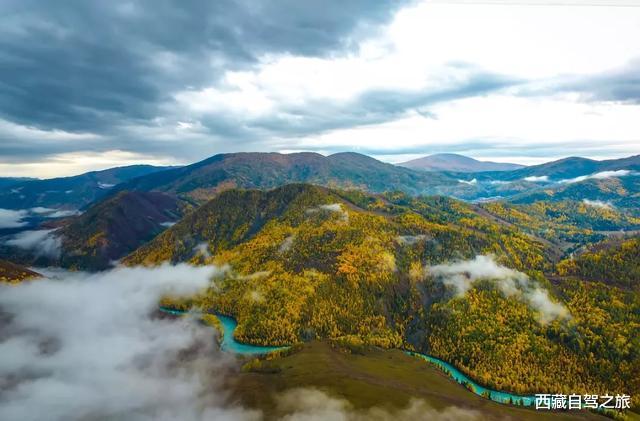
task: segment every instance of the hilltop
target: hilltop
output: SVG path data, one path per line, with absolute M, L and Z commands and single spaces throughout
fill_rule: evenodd
M 224 190 L 234 188 L 270 189 L 291 183 L 307 183 L 345 189 L 357 188 L 373 192 L 400 190 L 412 194 L 436 194 L 440 185 L 453 185 L 457 182 L 446 176 L 437 174 L 426 174 L 384 163 L 362 154 L 352 153 L 342 153 L 326 156 L 315 153 L 294 153 L 290 154 L 268 153 L 234 153 L 216 155 L 200 162 L 180 168 L 140 177 L 121 186 L 125 190 L 161 191 L 186 197 L 199 202 L 204 202 Z
M 468 172 L 499 171 L 507 171 L 519 169 L 525 167 L 523 165 L 508 163 L 502 163 L 487 161 L 481 161 L 462 155 L 446 153 L 441 153 L 427 156 L 398 164 L 400 166 L 417 170 L 430 171 Z

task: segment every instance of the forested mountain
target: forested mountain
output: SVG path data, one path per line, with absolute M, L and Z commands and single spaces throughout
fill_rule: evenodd
M 485 209 L 443 197 L 418 198 L 399 193 L 372 195 L 357 191 L 347 192 L 306 185 L 290 185 L 267 192 L 228 190 L 213 199 L 125 259 L 126 264 L 154 265 L 164 261 L 219 265 L 224 271 L 208 292 L 188 300 L 165 299 L 165 305 L 187 308 L 193 306 L 234 316 L 240 322 L 234 334 L 238 340 L 258 344 L 289 344 L 314 338 L 332 338 L 340 342 L 417 349 L 444 359 L 479 381 L 494 388 L 522 393 L 550 390 L 572 393 L 604 393 L 608 390 L 640 391 L 640 357 L 633 349 L 639 332 L 640 297 L 604 284 L 585 285 L 576 280 L 555 278 L 554 244 L 489 215 Z M 613 308 L 615 302 L 624 302 L 624 306 Z M 602 330 L 605 323 L 614 330 Z
M 400 166 L 417 170 L 430 171 L 470 172 L 495 171 L 507 171 L 519 169 L 524 167 L 523 165 L 508 163 L 502 163 L 486 161 L 481 161 L 468 157 L 462 155 L 446 153 L 441 153 L 427 156 L 398 164 Z
M 363 233 L 357 237 L 384 235 L 392 244 L 432 239 L 429 260 L 434 263 L 457 257 L 471 257 L 478 253 L 495 253 L 518 268 L 530 267 L 541 269 L 545 266 L 543 245 L 512 228 L 492 221 L 479 215 L 467 204 L 443 197 L 415 198 L 398 192 L 375 197 L 358 191 L 342 191 L 304 184 L 291 184 L 269 191 L 232 189 L 223 193 L 188 215 L 175 225 L 127 258 L 125 262 L 151 264 L 163 261 L 178 262 L 196 260 L 204 255 L 219 253 L 261 236 L 267 238 L 272 235 L 274 241 L 283 236 L 272 231 L 275 225 L 286 231 L 292 230 L 300 224 L 313 225 L 313 220 L 335 216 L 346 219 L 343 228 L 349 228 L 350 235 L 355 235 L 354 216 L 363 220 Z M 331 256 L 325 256 L 320 262 L 331 262 Z M 375 224 L 380 224 L 377 230 Z
M 635 212 L 611 206 L 605 202 L 592 202 L 581 200 L 567 200 L 558 202 L 548 201 L 538 201 L 526 204 L 518 204 L 503 202 L 496 202 L 481 204 L 479 208 L 486 211 L 493 217 L 503 222 L 515 225 L 522 230 L 544 238 L 557 244 L 561 247 L 576 247 L 588 242 L 600 241 L 612 232 L 636 231 L 640 229 L 640 217 L 635 216 Z
M 0 283 L 18 283 L 22 281 L 39 277 L 41 275 L 31 270 L 19 265 L 15 264 L 11 262 L 0 259 Z
M 72 269 L 95 270 L 106 269 L 115 261 L 131 252 L 180 219 L 189 206 L 173 196 L 158 192 L 120 192 L 90 207 L 81 215 L 64 220 L 53 230 L 30 231 L 25 235 L 24 240 L 9 240 L 0 248 L 0 252 L 3 257 L 27 264 L 54 265 Z M 29 241 L 29 235 L 36 236 L 42 232 L 41 244 L 37 244 L 37 238 Z M 25 244 L 20 248 L 21 242 Z
M 316 153 L 294 153 L 290 154 L 268 153 L 235 153 L 216 155 L 203 161 L 191 165 L 138 178 L 119 187 L 128 190 L 162 191 L 186 197 L 199 202 L 203 202 L 213 197 L 221 191 L 231 188 L 249 188 L 270 189 L 290 183 L 302 182 L 340 188 L 359 188 L 373 192 L 399 190 L 412 194 L 436 194 L 441 186 L 455 186 L 457 181 L 441 174 L 427 174 L 381 162 L 365 155 L 354 153 L 339 153 L 325 157 Z
M 122 192 L 90 208 L 83 214 L 59 230 L 58 234 L 61 239 L 62 252 L 61 263 L 64 267 L 70 267 L 86 269 L 100 269 L 108 267 L 110 263 L 128 254 L 180 219 L 185 210 L 185 205 L 172 196 L 157 192 Z
M 640 171 L 640 155 L 619 159 L 604 160 L 600 161 L 578 157 L 570 157 L 538 165 L 531 166 L 513 171 L 503 172 L 493 172 L 482 175 L 497 179 L 507 181 L 512 181 L 524 179 L 528 177 L 545 177 L 552 181 L 558 181 L 572 179 L 577 177 L 584 176 L 606 171 L 612 171 L 627 170 Z
M 11 186 L 17 184 L 29 181 L 33 181 L 37 179 L 30 178 L 14 177 L 0 177 L 0 188 L 6 188 Z
M 559 185 L 537 189 L 515 195 L 508 200 L 514 203 L 532 203 L 538 201 L 560 201 L 569 200 L 580 201 L 589 200 L 593 203 L 607 204 L 611 207 L 619 207 L 628 209 L 638 215 L 640 215 L 638 211 L 640 203 L 640 176 L 634 175 L 632 176 L 612 177 L 601 179 L 590 179 L 573 183 L 564 183 Z
M 566 259 L 558 264 L 558 273 L 563 276 L 573 276 L 584 280 L 597 281 L 631 290 L 640 291 L 640 237 L 625 239 L 611 239 L 589 246 L 587 250 L 573 257 Z
M 25 209 L 39 207 L 58 209 L 79 209 L 107 195 L 112 187 L 118 184 L 136 177 L 164 170 L 167 167 L 157 167 L 146 165 L 133 165 L 124 167 L 113 168 L 101 171 L 90 172 L 75 176 L 40 180 L 24 180 L 8 183 L 0 192 L 0 208 L 11 209 Z

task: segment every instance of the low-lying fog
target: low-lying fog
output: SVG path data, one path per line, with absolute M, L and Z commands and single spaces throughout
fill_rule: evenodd
M 263 420 L 263 413 L 229 403 L 223 385 L 224 377 L 237 362 L 233 356 L 220 351 L 216 344 L 214 330 L 199 324 L 190 317 L 177 319 L 157 317 L 158 300 L 165 294 L 191 294 L 206 287 L 219 271 L 216 267 L 164 266 L 156 268 L 118 268 L 95 274 L 57 270 L 40 270 L 47 278 L 12 286 L 0 284 L 0 420 L 83 420 L 106 419 L 149 420 Z M 290 420 L 389 420 L 409 417 L 413 419 L 479 419 L 478 412 L 452 407 L 439 411 L 431 409 L 422 401 L 413 401 L 408 407 L 394 411 L 380 409 L 356 410 L 346 401 L 313 389 L 295 389 L 284 393 L 275 399 L 283 417 Z

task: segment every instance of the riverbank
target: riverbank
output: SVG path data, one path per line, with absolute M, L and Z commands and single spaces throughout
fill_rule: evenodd
M 325 341 L 314 341 L 303 344 L 295 353 L 266 361 L 256 369 L 238 373 L 229 383 L 232 393 L 232 400 L 241 402 L 248 407 L 264 411 L 268 419 L 278 419 L 284 415 L 280 411 L 277 397 L 289 390 L 301 388 L 321 390 L 331 396 L 348 401 L 355 411 L 383 408 L 392 412 L 408 406 L 413 399 L 424 401 L 428 407 L 441 412 L 455 408 L 463 415 L 469 413 L 471 419 L 502 420 L 506 419 L 521 420 L 605 420 L 601 416 L 584 411 L 559 412 L 537 411 L 529 407 L 506 405 L 476 395 L 454 381 L 439 368 L 400 350 L 389 350 L 370 348 L 359 354 L 350 353 Z
M 486 388 L 480 385 L 450 364 L 433 356 L 417 352 L 405 351 L 406 354 L 423 360 L 434 365 L 445 373 L 452 379 L 458 383 L 463 385 L 470 391 L 475 394 L 499 403 L 524 406 L 532 406 L 535 402 L 535 396 L 522 396 Z M 286 349 L 289 347 L 281 347 L 259 346 L 241 343 L 234 338 L 234 332 L 237 326 L 236 320 L 231 317 L 219 314 L 215 314 L 219 321 L 222 327 L 222 332 L 221 350 L 243 355 L 263 355 L 272 352 Z M 160 307 L 160 311 L 174 315 L 185 315 L 185 311 L 164 307 Z

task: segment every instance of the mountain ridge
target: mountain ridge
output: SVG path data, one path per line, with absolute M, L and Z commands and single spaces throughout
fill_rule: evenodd
M 58 209 L 80 209 L 108 195 L 112 187 L 130 179 L 155 172 L 164 170 L 168 167 L 160 167 L 148 165 L 129 165 L 131 166 L 116 167 L 98 171 L 93 171 L 73 176 L 48 179 L 34 179 L 11 184 L 6 190 L 0 192 L 0 208 L 13 209 L 26 209 L 36 207 L 42 207 Z
M 294 153 L 290 154 L 247 152 L 243 153 L 218 154 L 199 162 L 177 169 L 136 178 L 119 187 L 123 190 L 156 190 L 185 196 L 201 203 L 210 199 L 223 190 L 231 188 L 255 188 L 266 189 L 275 188 L 288 183 L 309 183 L 331 187 L 364 189 L 373 192 L 396 190 L 408 191 L 412 194 L 436 194 L 440 185 L 454 185 L 456 181 L 442 174 L 430 175 L 382 162 L 368 156 L 351 152 L 342 153 L 326 156 L 310 152 Z
M 232 316 L 239 322 L 233 334 L 238 341 L 259 345 L 288 345 L 315 339 L 331 338 L 353 350 L 367 346 L 423 350 L 454 365 L 471 378 L 479 378 L 488 386 L 521 394 L 553 389 L 565 393 L 593 391 L 599 393 L 626 385 L 635 394 L 638 356 L 629 352 L 614 360 L 610 357 L 626 352 L 628 340 L 634 337 L 637 305 L 629 304 L 628 311 L 612 310 L 612 303 L 630 299 L 628 293 L 599 285 L 584 285 L 562 280 L 552 287 L 545 276 L 556 268 L 548 246 L 515 226 L 481 215 L 473 205 L 445 197 L 413 197 L 397 192 L 375 195 L 360 191 L 341 191 L 313 185 L 292 184 L 271 190 L 231 189 L 223 192 L 123 260 L 124 265 L 159 265 L 165 262 L 214 265 L 222 269 L 212 289 L 190 298 L 167 297 L 161 304 L 185 310 L 197 308 Z M 545 303 L 571 318 L 540 319 L 546 308 L 527 304 L 528 297 L 546 298 Z M 516 291 L 491 281 L 495 271 L 508 274 Z M 604 323 L 616 323 L 613 330 L 602 329 L 593 313 L 611 315 Z M 437 270 L 454 270 L 459 274 L 449 280 L 436 277 Z M 456 285 L 470 283 L 464 293 L 456 293 Z M 567 378 L 564 367 L 581 375 Z M 520 364 L 510 364 L 516 354 Z M 474 275 L 480 280 L 471 286 Z M 625 341 L 611 339 L 620 335 Z
M 173 196 L 158 192 L 128 192 L 124 191 L 92 206 L 83 214 L 72 219 L 56 233 L 61 239 L 62 256 L 61 264 L 65 267 L 96 270 L 108 268 L 112 262 L 119 259 L 151 239 L 167 227 L 179 220 L 183 213 L 183 204 Z
M 529 177 L 546 177 L 551 181 L 558 181 L 576 178 L 577 177 L 586 176 L 605 171 L 627 170 L 640 171 L 640 155 L 631 156 L 617 159 L 597 160 L 579 157 L 569 157 L 512 171 L 504 172 L 485 172 L 480 176 L 507 181 L 520 180 Z
M 507 171 L 524 168 L 524 165 L 509 163 L 503 163 L 477 160 L 473 158 L 462 155 L 450 153 L 440 153 L 426 156 L 401 163 L 396 165 L 416 170 L 427 171 L 475 172 L 492 171 Z

